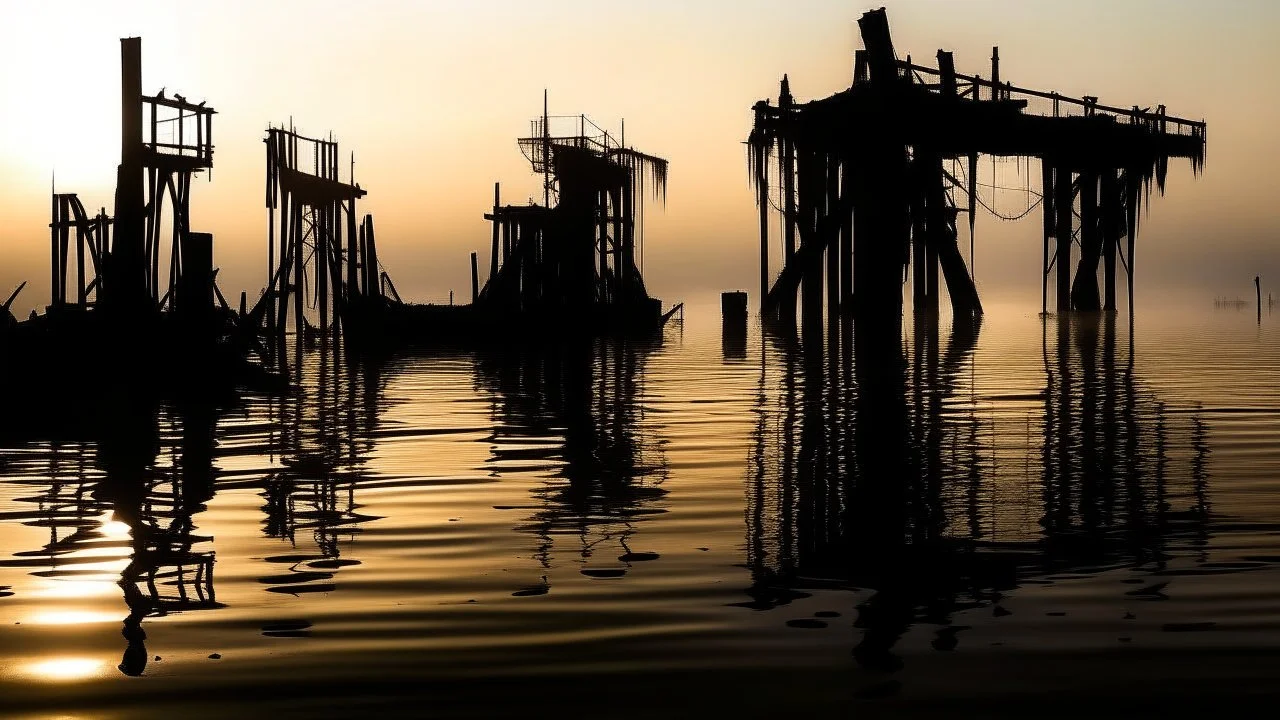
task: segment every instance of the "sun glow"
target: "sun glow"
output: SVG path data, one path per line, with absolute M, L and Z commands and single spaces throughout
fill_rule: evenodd
M 99 659 L 79 657 L 60 657 L 41 660 L 27 665 L 22 668 L 22 673 L 34 679 L 52 682 L 65 682 L 85 680 L 104 674 L 108 668 L 108 662 Z

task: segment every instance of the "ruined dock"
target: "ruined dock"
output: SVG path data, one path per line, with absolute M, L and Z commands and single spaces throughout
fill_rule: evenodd
M 660 330 L 673 311 L 648 294 L 637 258 L 638 244 L 642 249 L 644 205 L 665 200 L 668 161 L 635 149 L 583 116 L 550 116 L 545 112 L 531 123 L 532 132 L 517 144 L 542 182 L 542 204 L 502 205 L 500 185 L 495 182 L 493 208 L 483 216 L 493 224 L 486 280 L 481 284 L 479 253 L 470 254 L 471 302 L 443 305 L 405 302 L 379 261 L 372 215 L 357 221 L 356 201 L 367 194 L 357 183 L 340 181 L 336 141 L 303 137 L 291 128 L 269 128 L 267 141 L 268 289 L 247 316 L 281 348 L 291 312 L 295 335 L 338 340 L 369 349 L 438 344 L 468 346 L 573 335 L 650 335 Z M 319 323 L 313 326 L 307 316 L 307 308 L 315 307 Z
M 1117 310 L 1117 267 L 1124 267 L 1131 310 L 1139 212 L 1153 185 L 1162 191 L 1170 159 L 1184 158 L 1197 173 L 1205 158 L 1206 123 L 1170 116 L 1164 108 L 1110 107 L 1091 97 L 1075 98 L 1019 87 L 1001 79 L 998 48 L 993 51 L 990 77 L 957 74 L 952 53 L 939 49 L 936 69 L 897 57 L 884 8 L 864 13 L 859 22 L 864 49 L 857 50 L 851 87 L 823 99 L 797 102 L 784 75 L 777 104 L 763 99 L 754 105 L 754 124 L 748 142 L 751 173 L 759 204 L 761 311 L 766 320 L 794 328 L 798 301 L 803 335 L 821 344 L 823 319 L 856 318 L 863 333 L 874 332 L 895 343 L 901 327 L 904 279 L 911 277 L 914 312 L 937 315 L 943 285 L 957 319 L 982 314 L 979 291 L 959 246 L 959 215 L 968 217 L 971 242 L 978 202 L 977 165 L 979 156 L 1034 158 L 1041 164 L 1043 228 L 1042 311 L 1049 311 L 1050 274 L 1055 275 L 1054 308 L 1058 311 Z M 775 206 L 782 222 L 780 271 L 772 272 L 770 234 Z
M 52 190 L 50 208 L 50 294 L 48 306 L 20 322 L 9 310 L 24 284 L 6 300 L 0 330 L 0 391 L 7 406 L 25 408 L 21 422 L 0 421 L 0 433 L 92 434 L 124 415 L 166 399 L 181 402 L 220 402 L 237 387 L 269 379 L 261 367 L 246 360 L 251 349 L 240 330 L 240 319 L 217 287 L 213 235 L 193 230 L 191 199 L 193 180 L 213 168 L 213 109 L 204 101 L 194 103 L 176 92 L 147 95 L 142 92 L 141 38 L 121 39 L 121 149 L 112 215 L 103 204 L 92 214 L 78 194 Z

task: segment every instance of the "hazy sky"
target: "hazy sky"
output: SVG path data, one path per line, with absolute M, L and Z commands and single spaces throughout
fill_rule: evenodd
M 706 290 L 756 287 L 756 216 L 742 148 L 755 99 L 777 96 L 777 82 L 786 71 L 800 100 L 824 96 L 848 86 L 858 39 L 855 20 L 868 5 L 838 0 L 457 1 L 301 2 L 5 2 L 6 29 L 0 58 L 0 293 L 30 279 L 18 311 L 48 303 L 48 184 L 56 170 L 58 191 L 77 192 L 88 207 L 109 206 L 119 154 L 119 37 L 142 36 L 144 93 L 164 87 L 217 107 L 213 181 L 192 184 L 192 229 L 214 233 L 220 284 L 229 297 L 246 288 L 254 297 L 265 281 L 264 129 L 290 119 L 308 135 L 334 133 L 345 155 L 354 150 L 357 180 L 371 193 L 363 208 L 376 216 L 381 256 L 404 296 L 436 302 L 469 289 L 469 251 L 487 249 L 489 230 L 481 215 L 492 202 L 492 182 L 502 181 L 505 200 L 522 202 L 541 191 L 515 144 L 549 89 L 551 114 L 584 114 L 612 130 L 626 118 L 628 143 L 672 161 L 667 210 L 648 214 L 644 270 L 651 291 L 669 301 Z M 1272 279 L 1280 293 L 1280 220 L 1275 212 L 1280 184 L 1271 162 L 1280 155 L 1280 54 L 1273 36 L 1280 23 L 1280 3 L 1263 0 L 1217 2 L 1169 0 L 903 0 L 886 3 L 898 53 L 931 60 L 938 48 L 954 49 L 959 72 L 988 74 L 991 45 L 1000 45 L 1002 79 L 1121 106 L 1167 104 L 1170 113 L 1209 121 L 1208 165 L 1198 182 L 1181 161 L 1172 166 L 1167 196 L 1153 203 L 1138 249 L 1139 287 L 1185 287 L 1188 293 L 1247 294 L 1254 273 Z M 977 276 L 981 293 L 1039 293 L 1039 213 L 1021 222 L 978 219 Z M 1013 212 L 1028 201 L 1021 192 L 988 199 Z M 1021 184 L 1007 164 L 1002 182 Z

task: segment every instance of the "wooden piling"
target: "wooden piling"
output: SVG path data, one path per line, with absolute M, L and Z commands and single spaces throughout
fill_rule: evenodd
M 289 236 L 291 247 L 290 251 L 294 264 L 293 278 L 294 322 L 295 333 L 298 339 L 298 347 L 300 348 L 305 329 L 304 310 L 304 292 L 305 288 L 304 263 L 304 250 L 302 242 L 302 210 L 297 203 L 293 203 L 290 232 Z
M 759 213 L 760 262 L 760 297 L 763 308 L 769 288 L 769 255 L 768 250 L 769 198 L 768 175 L 767 168 L 768 154 L 764 146 L 760 145 L 753 150 L 756 154 L 758 199 Z
M 1055 260 L 1057 268 L 1057 287 L 1056 306 L 1058 311 L 1067 313 L 1071 308 L 1071 256 L 1073 207 L 1074 203 L 1071 172 L 1067 166 L 1059 165 L 1054 168 L 1055 177 L 1054 188 L 1055 231 L 1057 244 Z
M 499 248 L 500 222 L 499 217 L 500 195 L 500 183 L 494 182 L 494 200 L 492 220 L 492 240 L 490 264 L 489 277 L 489 283 L 497 276 L 499 265 Z
M 824 221 L 820 223 L 820 230 L 824 236 L 823 241 L 826 247 L 826 275 L 828 324 L 832 325 L 838 320 L 840 293 L 839 223 L 838 218 L 840 160 L 835 154 L 827 154 L 825 158 L 826 179 L 825 208 L 822 214 Z
M 838 204 L 839 218 L 840 286 L 840 313 L 846 313 L 852 308 L 855 290 L 853 274 L 854 257 L 853 242 L 853 219 L 849 201 L 852 196 L 852 173 L 850 167 L 851 158 L 847 155 L 841 158 L 840 167 L 840 192 Z
M 1081 250 L 1079 263 L 1072 287 L 1072 309 L 1090 312 L 1098 311 L 1101 307 L 1098 290 L 1097 271 L 1103 248 L 1098 215 L 1098 172 L 1087 169 L 1079 174 L 1080 233 L 1079 242 Z
M 1101 174 L 1101 215 L 1103 242 L 1103 274 L 1104 294 L 1103 309 L 1108 312 L 1116 312 L 1116 264 L 1119 240 L 1119 235 L 1123 220 L 1123 211 L 1122 198 L 1116 169 L 1108 168 Z
M 1054 174 L 1053 167 L 1047 159 L 1041 158 L 1042 182 L 1042 203 L 1043 219 L 1042 242 L 1043 249 L 1042 258 L 1042 304 L 1041 315 L 1047 314 L 1047 296 L 1048 280 L 1050 269 L 1050 244 L 1056 228 L 1056 218 L 1054 214 L 1054 201 L 1056 193 L 1054 187 Z
M 473 305 L 478 299 L 479 295 L 478 270 L 478 256 L 476 252 L 472 252 L 470 256 L 471 262 L 472 296 L 472 301 Z

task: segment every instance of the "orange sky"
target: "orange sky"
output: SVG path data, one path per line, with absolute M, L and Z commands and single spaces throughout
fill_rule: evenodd
M 167 88 L 216 107 L 214 179 L 193 184 L 192 229 L 215 233 L 220 285 L 229 297 L 246 288 L 254 297 L 266 279 L 262 136 L 267 123 L 293 122 L 308 135 L 335 133 L 344 154 L 355 151 L 357 180 L 371 193 L 363 208 L 376 216 L 381 256 L 406 299 L 441 301 L 469 289 L 469 251 L 486 249 L 490 232 L 481 217 L 501 180 L 506 201 L 523 201 L 540 190 L 515 144 L 549 89 L 552 115 L 584 113 L 610 129 L 626 118 L 628 143 L 672 161 L 667 211 L 648 214 L 644 268 L 651 292 L 671 301 L 707 290 L 756 287 L 756 216 L 742 149 L 755 99 L 777 96 L 777 80 L 787 71 L 798 99 L 827 95 L 848 86 L 861 4 L 832 0 L 647 0 L 643 2 L 251 2 L 220 0 L 216 3 L 28 2 L 7 9 L 8 36 L 0 52 L 0 292 L 30 279 L 17 311 L 48 303 L 48 183 L 56 170 L 58 191 L 79 193 L 87 207 L 109 206 L 118 154 L 119 36 L 142 36 L 144 92 Z M 1000 45 L 1004 80 L 1122 106 L 1166 104 L 1170 113 L 1209 121 L 1208 167 L 1198 182 L 1181 162 L 1172 169 L 1168 195 L 1154 203 L 1139 244 L 1139 286 L 1184 287 L 1195 293 L 1247 294 L 1254 273 L 1280 280 L 1280 256 L 1272 247 L 1280 226 L 1273 208 L 1280 184 L 1267 160 L 1280 154 L 1280 85 L 1272 76 L 1280 64 L 1272 33 L 1280 24 L 1280 4 L 1259 0 L 1210 3 L 1174 1 L 902 0 L 887 4 L 898 53 L 931 59 L 939 47 L 955 50 L 959 71 L 988 74 L 991 45 Z M 979 217 L 977 273 L 980 292 L 1038 295 L 1039 215 L 1015 224 Z M 1020 192 L 988 199 L 1013 212 L 1028 201 Z M 1001 182 L 1022 185 L 1007 165 Z

